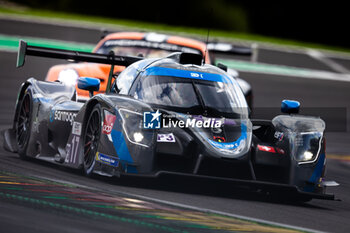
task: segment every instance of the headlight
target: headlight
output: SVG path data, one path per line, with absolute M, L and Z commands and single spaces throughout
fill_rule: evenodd
M 142 133 L 140 132 L 135 132 L 133 135 L 135 142 L 141 142 L 142 141 L 144 137 Z
M 295 145 L 296 151 L 295 155 L 296 159 L 299 163 L 300 164 L 307 163 L 311 163 L 316 161 L 320 151 L 323 134 L 319 132 L 302 132 L 295 136 Z
M 61 71 L 60 72 L 58 76 L 58 80 L 64 84 L 67 85 L 71 86 L 75 86 L 79 77 L 78 72 L 73 69 L 65 69 Z
M 145 147 L 149 147 L 153 142 L 153 137 L 154 133 L 153 130 L 145 130 L 143 127 L 142 122 L 143 118 L 143 114 L 133 111 L 126 109 L 119 109 L 119 113 L 122 119 L 123 123 L 122 122 L 123 129 L 128 140 L 131 143 Z

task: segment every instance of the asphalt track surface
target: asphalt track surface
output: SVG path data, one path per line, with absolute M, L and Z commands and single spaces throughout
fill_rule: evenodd
M 343 109 L 348 113 L 350 96 L 350 82 L 344 82 L 245 73 L 241 73 L 242 77 L 252 84 L 255 98 L 254 105 L 262 115 L 267 115 L 279 107 L 282 99 L 296 99 L 301 101 L 303 106 L 311 108 L 326 107 L 330 117 L 329 123 L 335 127 L 328 133 L 327 150 L 330 154 L 345 155 L 339 159 L 328 159 L 327 179 L 337 181 L 341 185 L 329 191 L 334 192 L 338 201 L 313 200 L 304 204 L 292 204 L 275 201 L 265 196 L 248 192 L 228 186 L 215 184 L 189 184 L 181 180 L 171 183 L 165 181 L 138 179 L 125 179 L 121 180 L 101 177 L 96 177 L 92 179 L 81 176 L 78 172 L 37 161 L 22 161 L 16 155 L 0 149 L 0 224 L 1 232 L 182 232 L 214 232 L 243 231 L 278 232 L 285 229 L 263 228 L 259 226 L 243 223 L 231 218 L 205 213 L 199 210 L 212 210 L 234 215 L 239 215 L 321 231 L 334 232 L 350 232 L 350 164 L 347 160 L 350 151 L 348 125 L 350 119 L 339 120 L 342 116 L 332 114 L 332 108 L 337 107 Z M 25 67 L 19 69 L 15 69 L 16 53 L 0 52 L 0 131 L 10 127 L 13 115 L 17 91 L 21 83 L 29 77 L 43 79 L 49 67 L 63 62 L 56 60 L 49 60 L 31 57 L 27 59 Z M 0 34 L 29 36 L 90 43 L 95 43 L 99 38 L 99 30 L 28 23 L 24 24 L 14 21 L 0 20 Z M 273 64 L 284 64 L 329 71 L 330 68 L 306 55 L 276 51 L 262 50 L 259 55 L 259 60 Z M 349 64 L 346 59 L 335 60 L 350 69 Z M 176 208 L 172 203 L 179 204 Z

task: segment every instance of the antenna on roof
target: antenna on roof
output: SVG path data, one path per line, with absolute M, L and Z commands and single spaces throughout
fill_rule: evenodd
M 209 38 L 210 29 L 208 28 L 207 36 L 206 41 L 206 47 L 205 52 L 203 58 L 202 65 L 205 64 L 206 57 L 208 52 L 208 48 Z
M 206 42 L 206 47 L 205 52 L 203 58 L 202 65 L 205 64 L 207 53 L 208 55 L 208 47 L 209 39 L 210 27 L 208 27 Z M 213 12 L 213 8 L 211 8 L 210 13 L 210 18 L 212 18 Z

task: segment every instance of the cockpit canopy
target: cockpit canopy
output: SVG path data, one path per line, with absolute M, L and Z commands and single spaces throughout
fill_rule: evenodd
M 117 84 L 120 94 L 126 94 L 151 105 L 156 108 L 161 108 L 173 111 L 194 114 L 205 115 L 217 117 L 239 118 L 248 116 L 248 107 L 246 101 L 237 81 L 220 69 L 214 66 L 205 64 L 201 66 L 189 64 L 180 64 L 169 58 L 167 59 L 146 59 L 133 64 L 123 71 L 117 79 Z

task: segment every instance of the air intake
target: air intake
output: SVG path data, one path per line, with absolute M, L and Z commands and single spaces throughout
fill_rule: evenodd
M 189 64 L 202 65 L 203 57 L 201 55 L 193 53 L 181 53 L 179 59 L 179 63 L 182 64 Z

